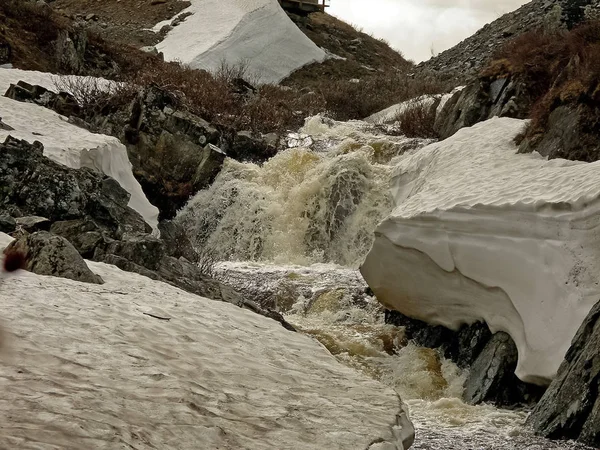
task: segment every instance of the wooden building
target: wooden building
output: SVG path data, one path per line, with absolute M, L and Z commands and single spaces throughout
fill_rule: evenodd
M 317 12 L 324 12 L 326 7 L 328 7 L 330 2 L 329 0 L 279 0 L 279 2 L 283 8 L 289 11 L 296 12 L 306 13 Z

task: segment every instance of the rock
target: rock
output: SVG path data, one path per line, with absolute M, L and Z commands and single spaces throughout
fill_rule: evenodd
M 69 240 L 82 256 L 87 259 L 91 259 L 97 247 L 105 243 L 104 235 L 101 228 L 90 219 L 75 219 L 77 220 L 61 221 L 53 223 L 50 229 L 51 233 L 61 236 Z
M 12 53 L 12 49 L 9 43 L 5 41 L 0 41 L 0 65 L 9 64 L 11 61 Z
M 85 56 L 87 45 L 87 35 L 83 29 L 78 29 L 71 32 L 64 30 L 59 30 L 57 39 L 54 44 L 55 52 L 55 59 L 57 64 L 61 69 L 73 74 L 78 74 L 82 72 L 85 64 Z
M 16 251 L 24 254 L 27 262 L 25 269 L 39 275 L 55 276 L 88 283 L 103 284 L 103 280 L 99 276 L 94 274 L 88 267 L 83 259 L 77 251 L 65 238 L 42 231 L 22 237 L 18 240 L 12 242 L 7 248 L 5 252 Z
M 124 140 L 135 174 L 151 203 L 158 207 L 160 211 L 159 220 L 167 220 L 173 218 L 178 210 L 182 208 L 191 196 L 211 183 L 221 168 L 225 155 L 217 146 L 220 140 L 220 133 L 207 122 L 191 113 L 176 110 L 176 101 L 171 94 L 156 87 L 151 87 L 142 92 L 130 107 L 128 123 L 124 128 Z
M 600 372 L 600 306 L 599 302 L 592 309 L 575 336 L 556 377 L 528 419 L 528 424 L 532 426 L 537 434 L 553 439 L 575 439 L 595 448 L 600 447 Z
M 80 109 L 78 102 L 71 94 L 64 92 L 57 94 L 39 85 L 32 85 L 20 80 L 17 84 L 11 84 L 5 94 L 5 96 L 14 100 L 33 103 L 49 108 L 66 117 L 75 116 L 79 113 Z
M 7 124 L 3 122 L 1 116 L 0 118 L 0 130 L 10 131 L 14 131 L 14 128 Z
M 16 208 L 23 216 L 39 216 L 47 218 L 52 222 L 79 219 L 91 219 L 114 239 L 120 239 L 123 235 L 147 234 L 152 230 L 144 221 L 142 217 L 128 206 L 129 194 L 114 180 L 104 175 L 86 168 L 75 170 L 57 163 L 43 156 L 43 146 L 38 142 L 30 144 L 25 141 L 20 141 L 9 136 L 0 147 L 0 209 Z
M 241 131 L 236 133 L 230 145 L 226 150 L 228 156 L 241 161 L 259 162 L 263 162 L 274 156 L 277 152 L 276 146 L 268 144 L 266 140 L 255 136 L 250 131 Z
M 522 382 L 515 376 L 518 354 L 515 344 L 508 334 L 500 332 L 494 335 L 475 360 L 470 368 L 469 375 L 465 382 L 464 400 L 471 404 L 477 404 L 485 402 L 489 402 L 499 406 L 512 406 L 522 403 L 532 403 L 539 400 L 544 389 L 533 385 L 528 385 Z
M 0 232 L 3 233 L 7 234 L 11 233 L 16 230 L 17 225 L 15 219 L 9 215 L 7 214 L 0 214 Z
M 162 241 L 151 236 L 146 235 L 133 237 L 128 239 L 110 242 L 104 250 L 97 249 L 94 260 L 102 260 L 98 252 L 105 252 L 105 253 L 119 256 L 138 265 L 154 271 L 159 269 L 162 260 L 164 256 L 164 247 Z
M 597 129 L 593 124 L 599 113 L 590 106 L 582 103 L 577 105 L 565 106 L 559 106 L 550 113 L 545 132 L 523 140 L 519 147 L 519 153 L 528 153 L 535 151 L 551 159 L 560 158 L 590 162 L 600 160 L 600 148 Z
M 493 117 L 510 117 L 522 119 L 526 119 L 532 106 L 527 84 L 517 78 L 506 77 L 497 79 L 481 77 L 472 81 L 462 90 L 455 93 L 445 104 L 435 120 L 434 129 L 441 139 L 445 139 L 456 133 L 459 129 L 470 126 Z
M 191 262 L 196 262 L 198 258 L 198 255 L 195 251 L 191 242 L 182 226 L 174 221 L 167 220 L 159 223 L 158 227 L 160 232 L 160 237 L 164 244 L 166 254 L 175 258 L 183 257 L 184 258 Z
M 27 216 L 25 217 L 20 217 L 16 219 L 16 224 L 18 229 L 25 231 L 28 233 L 33 233 L 39 231 L 50 231 L 51 221 L 45 217 L 33 216 Z

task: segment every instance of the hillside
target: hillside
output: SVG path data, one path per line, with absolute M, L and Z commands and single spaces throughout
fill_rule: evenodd
M 599 0 L 534 0 L 514 11 L 509 13 L 486 25 L 474 34 L 453 47 L 418 65 L 415 70 L 416 76 L 428 73 L 437 75 L 445 79 L 455 79 L 458 83 L 462 83 L 470 77 L 477 74 L 492 58 L 497 51 L 511 40 L 529 31 L 538 29 L 571 28 L 583 20 L 586 10 L 592 14 L 600 8 Z

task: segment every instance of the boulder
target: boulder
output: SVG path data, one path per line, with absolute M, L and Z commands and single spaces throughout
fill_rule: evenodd
M 136 176 L 150 201 L 160 209 L 160 220 L 171 219 L 193 194 L 209 185 L 219 172 L 225 158 L 225 153 L 218 147 L 221 135 L 219 131 L 201 118 L 188 112 L 177 110 L 177 99 L 171 94 L 156 87 L 151 87 L 141 92 L 130 107 L 128 124 L 124 126 L 122 139 L 126 146 Z
M 487 402 L 500 406 L 512 406 L 522 403 L 532 404 L 540 398 L 543 392 L 543 388 L 521 382 L 515 375 L 518 353 L 514 342 L 508 334 L 499 331 L 492 337 L 471 366 L 465 383 L 464 400 L 471 404 L 476 404 Z
M 15 84 L 11 84 L 5 94 L 5 97 L 18 101 L 33 103 L 52 109 L 58 113 L 67 117 L 74 116 L 80 113 L 80 108 L 78 102 L 71 94 L 64 92 L 56 93 L 38 85 L 32 85 L 21 80 Z
M 87 259 L 91 259 L 97 247 L 105 243 L 105 238 L 102 229 L 95 223 L 91 219 L 79 219 L 64 221 L 60 221 L 53 223 L 50 229 L 51 233 L 61 236 L 69 240 L 82 256 Z
M 86 60 L 86 52 L 88 40 L 87 35 L 84 29 L 79 28 L 72 31 L 64 30 L 60 30 L 54 45 L 55 52 L 54 56 L 58 67 L 66 72 L 74 74 L 79 74 L 84 69 Z
M 575 105 L 563 105 L 556 108 L 550 113 L 544 133 L 535 134 L 524 139 L 520 144 L 519 153 L 528 153 L 535 151 L 551 159 L 560 158 L 590 162 L 600 160 L 600 145 L 598 141 L 598 130 L 596 125 L 599 115 L 597 107 L 583 103 Z
M 179 223 L 171 220 L 167 220 L 159 223 L 158 226 L 161 239 L 165 247 L 166 254 L 175 258 L 183 257 L 184 258 L 191 262 L 196 262 L 199 256 L 195 250 L 184 229 Z
M 534 428 L 537 434 L 554 439 L 574 439 L 596 448 L 600 447 L 600 367 L 600 303 L 597 303 L 592 309 L 575 336 L 556 377 L 528 419 L 528 424 Z
M 60 277 L 83 282 L 99 284 L 103 284 L 103 280 L 92 272 L 78 252 L 65 238 L 43 231 L 21 237 L 9 245 L 5 252 L 17 251 L 25 256 L 26 262 L 25 270 L 41 275 Z

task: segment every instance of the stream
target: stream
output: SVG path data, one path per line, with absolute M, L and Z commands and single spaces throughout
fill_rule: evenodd
M 341 362 L 393 388 L 407 405 L 416 430 L 416 440 L 412 448 L 420 450 L 516 449 L 543 450 L 589 448 L 572 442 L 553 442 L 534 436 L 525 425 L 528 410 L 506 410 L 487 405 L 470 406 L 461 400 L 466 373 L 431 349 L 419 348 L 404 338 L 403 329 L 384 323 L 384 310 L 370 292 L 357 269 L 373 243 L 375 226 L 394 208 L 389 187 L 395 164 L 401 158 L 418 150 L 432 141 L 405 138 L 389 128 L 384 130 L 362 122 L 337 122 L 317 116 L 308 119 L 301 132 L 288 135 L 287 148 L 261 166 L 229 160 L 211 187 L 197 194 L 176 218 L 185 228 L 194 246 L 219 262 L 215 276 L 264 306 L 278 310 L 300 331 L 318 340 Z

